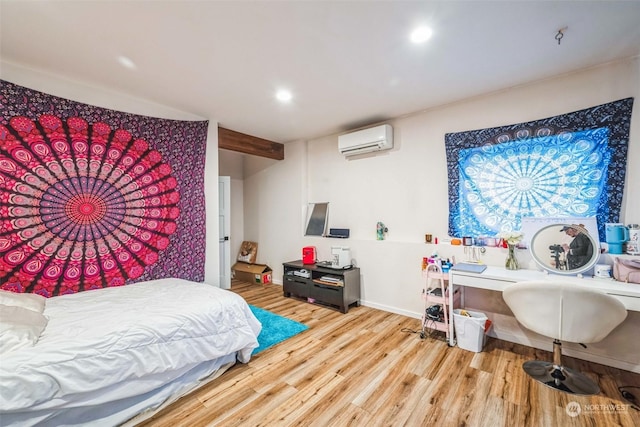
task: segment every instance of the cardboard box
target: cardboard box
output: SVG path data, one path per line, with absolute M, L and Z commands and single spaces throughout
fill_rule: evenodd
M 251 283 L 255 283 L 265 285 L 272 282 L 272 270 L 269 266 L 260 264 L 249 264 L 242 262 L 238 262 L 232 266 L 234 278 Z
M 237 258 L 237 262 L 243 262 L 251 264 L 255 263 L 257 255 L 258 243 L 249 241 L 243 241 L 239 250 Z

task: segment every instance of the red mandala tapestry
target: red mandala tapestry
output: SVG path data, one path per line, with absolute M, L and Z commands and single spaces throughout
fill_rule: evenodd
M 129 131 L 114 128 L 103 122 L 89 123 L 78 116 L 63 120 L 55 115 L 43 114 L 36 121 L 23 116 L 12 117 L 7 125 L 0 126 L 0 252 L 0 281 L 2 288 L 19 292 L 32 292 L 48 296 L 124 284 L 143 275 L 145 269 L 158 261 L 160 252 L 167 248 L 177 227 L 176 221 L 180 214 L 177 181 L 160 152 L 151 148 L 146 140 L 134 137 Z

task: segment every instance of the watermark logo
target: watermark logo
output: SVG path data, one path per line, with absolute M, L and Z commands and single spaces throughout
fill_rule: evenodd
M 588 404 L 582 405 L 577 402 L 571 401 L 566 405 L 565 410 L 567 414 L 571 417 L 576 417 L 582 414 L 607 413 L 624 412 L 628 411 L 631 405 L 625 404 Z
M 566 405 L 565 412 L 571 417 L 577 417 L 582 411 L 581 405 L 578 402 L 572 401 Z

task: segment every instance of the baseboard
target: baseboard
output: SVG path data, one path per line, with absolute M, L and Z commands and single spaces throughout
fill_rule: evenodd
M 401 315 L 408 317 L 419 319 L 421 318 L 421 313 L 417 313 L 409 311 L 404 310 L 400 310 L 394 307 L 393 307 L 364 300 L 361 299 L 360 302 L 361 305 L 376 309 L 382 310 L 383 311 Z

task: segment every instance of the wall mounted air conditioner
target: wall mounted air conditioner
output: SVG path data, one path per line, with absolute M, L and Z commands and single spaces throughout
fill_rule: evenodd
M 387 150 L 393 148 L 393 129 L 391 125 L 386 124 L 353 132 L 338 136 L 339 152 L 346 156 L 352 156 L 376 151 Z

